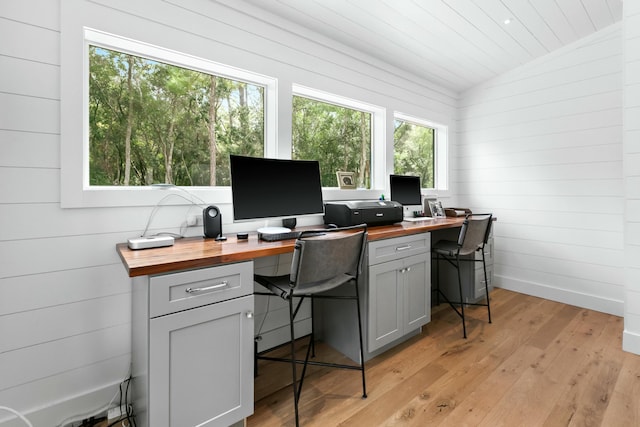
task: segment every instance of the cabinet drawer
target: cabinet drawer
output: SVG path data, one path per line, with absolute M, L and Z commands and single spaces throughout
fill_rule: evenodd
M 421 233 L 418 234 L 392 238 L 370 242 L 368 245 L 368 259 L 369 265 L 373 265 L 414 255 L 430 251 L 430 233 Z
M 214 267 L 155 276 L 150 277 L 150 304 L 149 309 L 151 318 L 226 300 L 252 294 L 253 290 L 253 261 L 240 263 L 224 265 Z

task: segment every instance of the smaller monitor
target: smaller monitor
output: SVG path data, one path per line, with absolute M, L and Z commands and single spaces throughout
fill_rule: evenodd
M 423 208 L 422 205 L 421 184 L 419 176 L 405 175 L 392 175 L 390 177 L 390 192 L 391 200 L 399 203 L 403 205 L 403 213 L 404 217 L 413 217 L 415 212 L 421 212 Z

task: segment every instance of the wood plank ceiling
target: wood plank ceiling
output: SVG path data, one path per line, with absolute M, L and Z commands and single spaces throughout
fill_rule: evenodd
M 230 6 L 259 16 L 265 21 L 308 36 L 310 30 L 349 49 L 364 53 L 458 93 L 621 20 L 622 14 L 622 0 L 217 0 Z

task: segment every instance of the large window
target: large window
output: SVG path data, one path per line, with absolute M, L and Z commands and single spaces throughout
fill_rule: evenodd
M 421 182 L 423 188 L 434 188 L 434 153 L 435 129 L 414 123 L 405 120 L 395 119 L 394 124 L 394 173 L 404 175 L 413 175 L 420 176 Z
M 230 200 L 229 154 L 262 156 L 276 145 L 277 87 L 276 79 L 162 47 L 83 27 L 82 52 L 73 37 L 69 36 L 62 53 L 62 60 L 65 66 L 62 75 L 62 136 L 62 207 L 147 205 L 157 202 L 161 190 L 149 187 L 156 182 L 188 187 L 201 198 L 212 199 L 222 203 Z
M 338 187 L 336 172 L 354 172 L 356 180 L 356 187 L 360 189 L 372 189 L 377 184 L 381 188 L 382 178 L 384 171 L 383 153 L 385 148 L 384 127 L 384 109 L 364 103 L 304 87 L 294 85 L 292 107 L 292 136 L 291 157 L 295 159 L 310 160 L 319 160 L 323 188 Z
M 228 158 L 230 153 L 261 157 L 264 152 L 264 88 L 259 86 L 96 46 L 89 46 L 89 173 L 91 185 L 149 185 L 157 183 L 167 183 L 183 186 L 230 185 Z
M 312 99 L 293 95 L 292 136 L 292 158 L 307 160 L 315 159 L 319 160 L 321 168 L 321 181 L 323 187 L 338 187 L 336 171 L 346 171 L 355 172 L 357 188 L 370 188 L 371 174 L 371 113 L 357 110 Z
M 420 175 L 422 188 L 443 190 L 447 189 L 446 167 L 447 157 L 446 153 L 447 127 L 435 124 L 416 118 L 396 113 L 394 119 L 394 173 L 405 175 Z

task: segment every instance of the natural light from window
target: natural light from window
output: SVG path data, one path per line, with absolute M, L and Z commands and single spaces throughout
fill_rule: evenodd
M 434 188 L 435 144 L 435 129 L 404 120 L 396 119 L 394 122 L 394 173 L 404 175 L 420 176 L 422 188 Z
M 259 86 L 112 50 L 94 46 L 89 46 L 90 73 L 89 84 L 89 177 L 91 185 L 140 186 L 164 183 L 182 186 L 230 186 L 228 154 L 262 156 L 264 152 L 264 88 Z
M 371 125 L 372 117 L 371 113 L 294 95 L 293 100 L 292 129 L 292 159 L 319 160 L 321 172 L 322 187 L 338 187 L 336 172 L 354 172 L 356 188 L 370 188 L 371 174 Z

